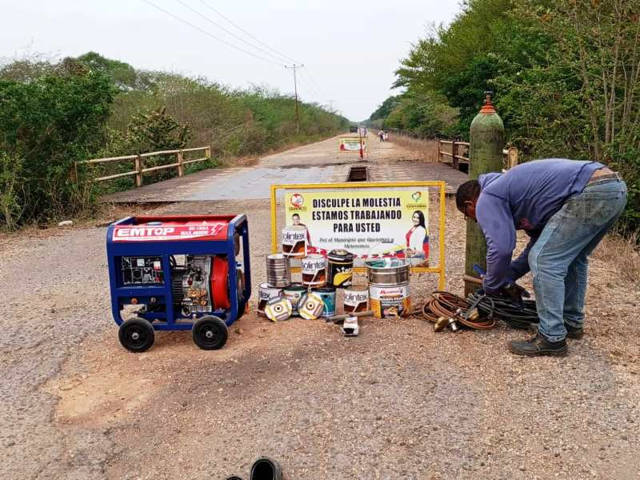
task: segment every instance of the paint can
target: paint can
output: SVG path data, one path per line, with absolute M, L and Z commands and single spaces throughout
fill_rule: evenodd
M 282 251 L 284 255 L 288 257 L 301 258 L 307 256 L 307 227 L 300 225 L 288 225 L 282 231 Z
M 265 307 L 265 314 L 270 320 L 274 322 L 286 320 L 291 317 L 292 311 L 292 307 L 291 302 L 286 298 L 282 297 L 272 298 L 272 299 L 268 301 Z
M 402 284 L 409 281 L 410 265 L 406 259 L 390 258 L 382 258 L 384 259 L 370 260 L 365 263 L 367 268 L 369 284 L 392 286 Z
M 291 284 L 291 275 L 289 262 L 289 258 L 282 254 L 281 253 L 268 255 L 266 258 L 266 262 L 267 282 L 270 286 L 282 288 Z
M 263 283 L 259 285 L 259 300 L 257 310 L 258 314 L 265 315 L 265 308 L 269 300 L 283 296 L 282 295 L 282 289 L 280 288 L 270 286 L 268 283 Z
M 304 257 L 301 261 L 302 281 L 302 285 L 308 287 L 320 287 L 325 285 L 327 277 L 326 272 L 326 260 L 324 256 L 319 254 L 314 254 Z
M 322 300 L 324 305 L 322 316 L 325 317 L 331 317 L 335 315 L 336 305 L 336 289 L 333 287 L 325 287 L 323 288 L 314 289 L 313 292 L 319 296 Z
M 368 307 L 369 293 L 367 287 L 352 287 L 352 288 L 344 290 L 344 294 L 343 305 L 345 314 L 351 314 L 351 313 L 367 311 Z
M 298 304 L 302 296 L 303 296 L 307 289 L 299 283 L 294 283 L 283 289 L 283 296 L 291 301 L 293 315 L 298 315 Z
M 381 285 L 373 284 L 369 285 L 371 309 L 374 313 L 375 317 L 380 318 L 406 316 L 410 314 L 411 307 L 410 290 L 408 281 L 395 285 Z
M 298 306 L 298 311 L 300 316 L 305 319 L 309 320 L 313 320 L 319 318 L 322 313 L 324 308 L 324 304 L 322 299 L 317 293 L 309 292 L 304 295 L 300 300 Z
M 327 257 L 328 263 L 328 277 L 327 284 L 331 286 L 342 288 L 350 286 L 352 282 L 354 255 L 346 250 L 342 249 L 337 249 L 329 252 Z

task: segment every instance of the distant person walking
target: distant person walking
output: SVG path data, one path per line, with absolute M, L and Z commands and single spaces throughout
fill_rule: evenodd
M 385 141 L 384 136 L 385 136 L 385 132 L 383 130 L 379 130 L 378 135 L 380 143 Z

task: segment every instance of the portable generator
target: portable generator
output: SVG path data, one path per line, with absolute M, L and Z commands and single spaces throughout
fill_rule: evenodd
M 133 352 L 142 352 L 153 346 L 155 330 L 191 330 L 194 342 L 203 350 L 221 349 L 228 337 L 228 327 L 244 313 L 251 291 L 248 223 L 246 216 L 193 215 L 189 216 L 148 216 L 128 217 L 111 224 L 107 231 L 107 252 L 110 282 L 112 315 L 119 326 L 119 340 L 124 347 Z

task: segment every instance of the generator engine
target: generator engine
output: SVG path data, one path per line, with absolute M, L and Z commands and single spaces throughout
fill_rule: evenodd
M 185 255 L 185 264 L 180 265 L 176 264 L 172 265 L 172 290 L 174 302 L 174 308 L 186 316 L 190 315 L 197 312 L 209 312 L 214 310 L 214 305 L 212 292 L 213 286 L 212 270 L 213 271 L 214 256 Z M 174 257 L 172 257 L 172 264 L 174 261 Z
M 225 255 L 187 255 L 183 257 L 183 263 L 179 263 L 175 257 L 171 257 L 172 285 L 172 292 L 175 310 L 185 316 L 189 316 L 198 313 L 212 312 L 217 309 L 227 309 L 231 307 L 228 280 L 228 263 Z M 244 273 L 240 265 L 237 265 L 238 293 L 239 297 L 243 299 L 244 281 Z

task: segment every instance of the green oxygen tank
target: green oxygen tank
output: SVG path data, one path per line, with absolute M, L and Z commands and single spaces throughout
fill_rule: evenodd
M 492 92 L 485 92 L 485 99 L 483 107 L 473 120 L 470 127 L 470 148 L 469 155 L 470 159 L 469 174 L 469 179 L 477 179 L 479 175 L 491 172 L 501 172 L 503 165 L 503 150 L 505 143 L 505 134 L 503 122 L 491 102 Z M 474 263 L 486 270 L 486 253 L 487 249 L 484 236 L 478 224 L 473 219 L 467 219 L 466 234 L 465 275 L 478 278 L 478 274 L 473 269 Z M 478 284 L 465 280 L 465 296 L 479 288 Z

